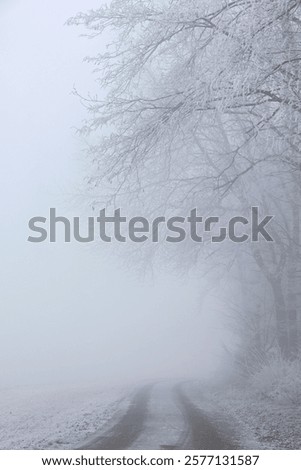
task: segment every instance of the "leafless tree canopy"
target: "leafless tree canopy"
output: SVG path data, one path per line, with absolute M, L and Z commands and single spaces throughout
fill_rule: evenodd
M 92 164 L 89 182 L 92 188 L 100 188 L 110 202 L 139 200 L 146 209 L 182 210 L 193 207 L 224 214 L 239 210 L 243 214 L 254 204 L 275 215 L 274 244 L 261 243 L 240 250 L 227 247 L 210 258 L 211 263 L 224 266 L 232 272 L 236 285 L 244 284 L 239 320 L 248 329 L 250 320 L 256 330 L 251 347 L 265 355 L 278 348 L 285 358 L 295 358 L 299 351 L 300 319 L 298 289 L 300 277 L 300 118 L 301 0 L 160 0 L 113 0 L 110 5 L 77 16 L 69 20 L 69 24 L 85 26 L 88 35 L 98 41 L 108 29 L 114 38 L 105 53 L 86 59 L 95 65 L 95 72 L 101 88 L 100 96 L 81 97 L 90 114 L 81 132 L 90 136 Z M 185 257 L 190 256 L 188 264 L 200 260 L 195 248 L 185 247 Z M 253 315 L 246 312 L 247 302 Z M 237 275 L 243 266 L 244 276 Z

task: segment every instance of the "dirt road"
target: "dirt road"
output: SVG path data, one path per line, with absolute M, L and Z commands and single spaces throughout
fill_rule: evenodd
M 226 429 L 222 430 L 207 413 L 190 400 L 186 392 L 187 388 L 180 384 L 173 384 L 159 383 L 152 385 L 148 385 L 138 390 L 134 396 L 126 413 L 115 423 L 105 431 L 100 431 L 99 435 L 95 435 L 92 439 L 80 448 L 90 450 L 153 449 L 217 450 L 228 449 L 237 449 L 232 437 Z

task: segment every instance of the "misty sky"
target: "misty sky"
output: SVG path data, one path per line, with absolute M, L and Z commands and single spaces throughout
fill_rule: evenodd
M 83 94 L 96 88 L 90 66 L 82 62 L 83 57 L 98 50 L 102 44 L 79 37 L 79 29 L 63 26 L 66 20 L 80 10 L 85 10 L 99 5 L 99 0 L 43 0 L 0 0 L 0 42 L 1 64 L 0 82 L 1 104 L 1 189 L 2 211 L 1 238 L 1 314 L 0 347 L 1 386 L 49 382 L 93 380 L 122 381 L 178 375 L 208 375 L 219 365 L 222 337 L 218 314 L 221 307 L 210 299 L 199 299 L 204 289 L 201 280 L 159 274 L 142 281 L 134 270 L 128 271 L 112 252 L 80 245 L 48 244 L 31 244 L 27 242 L 29 218 L 39 215 L 46 216 L 50 207 L 55 207 L 63 215 L 76 211 L 82 216 L 80 186 L 86 163 L 83 151 L 85 144 L 75 132 L 85 115 L 85 111 L 79 101 L 72 93 L 73 85 Z

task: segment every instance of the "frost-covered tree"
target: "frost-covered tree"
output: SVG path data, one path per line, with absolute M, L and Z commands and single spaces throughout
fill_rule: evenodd
M 295 356 L 297 352 L 298 310 L 297 287 L 300 264 L 300 144 L 301 118 L 300 81 L 301 41 L 300 37 L 301 15 L 301 0 L 112 0 L 108 6 L 77 15 L 68 23 L 84 26 L 95 40 L 103 37 L 108 30 L 111 39 L 105 52 L 87 59 L 94 64 L 101 89 L 101 95 L 83 98 L 90 115 L 82 129 L 83 133 L 92 135 L 89 152 L 93 162 L 89 183 L 92 188 L 102 188 L 107 201 L 117 203 L 127 199 L 151 210 L 158 208 L 168 211 L 197 207 L 208 211 L 213 208 L 221 214 L 236 210 L 245 211 L 255 201 L 277 212 L 279 232 L 272 247 L 260 246 L 250 248 L 251 260 L 263 274 L 270 286 L 274 300 L 278 345 L 285 357 Z M 225 250 L 228 265 L 232 263 L 233 251 Z
M 140 169 L 147 163 L 169 156 L 168 150 L 188 144 L 182 134 L 188 136 L 202 125 L 206 112 L 216 110 L 231 117 L 235 113 L 243 117 L 246 133 L 238 132 L 238 141 L 232 157 L 243 157 L 243 147 L 260 132 L 266 132 L 267 148 L 274 137 L 271 129 L 287 143 L 287 149 L 281 149 L 281 155 L 264 151 L 251 162 L 245 161 L 239 171 L 244 174 L 255 166 L 274 159 L 280 160 L 300 171 L 300 36 L 300 0 L 243 0 L 225 1 L 175 0 L 171 1 L 139 0 L 113 0 L 109 6 L 102 7 L 97 10 L 78 15 L 69 22 L 76 24 L 84 24 L 96 38 L 108 28 L 114 36 L 106 53 L 90 59 L 96 66 L 101 86 L 109 90 L 105 100 L 92 99 L 88 104 L 92 117 L 83 130 L 88 132 L 110 127 L 110 133 L 104 137 L 94 149 L 100 170 L 95 179 L 107 175 L 117 183 L 116 187 L 126 185 L 135 172 L 138 179 Z M 288 151 L 294 148 L 294 157 Z

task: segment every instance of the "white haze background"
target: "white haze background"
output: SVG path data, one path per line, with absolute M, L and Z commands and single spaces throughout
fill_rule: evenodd
M 127 383 L 163 377 L 212 377 L 220 374 L 225 366 L 223 343 L 229 341 L 229 335 L 224 332 L 220 322 L 221 306 L 209 292 L 202 275 L 182 277 L 159 272 L 142 280 L 135 272 L 125 269 L 114 254 L 114 247 L 90 247 L 86 245 L 55 243 L 31 244 L 26 240 L 29 234 L 28 221 L 33 216 L 47 216 L 50 207 L 56 207 L 59 215 L 84 215 L 81 205 L 80 185 L 85 170 L 84 143 L 75 133 L 86 113 L 79 101 L 72 93 L 73 85 L 84 95 L 96 86 L 89 65 L 81 63 L 84 56 L 91 55 L 102 46 L 99 42 L 80 38 L 78 29 L 65 27 L 64 22 L 79 11 L 99 6 L 100 0 L 37 1 L 2 0 L 0 4 L 0 41 L 1 65 L 0 82 L 1 104 L 1 199 L 2 203 L 1 246 L 1 271 L 0 388 L 33 384 L 84 383 L 99 381 L 104 384 Z

